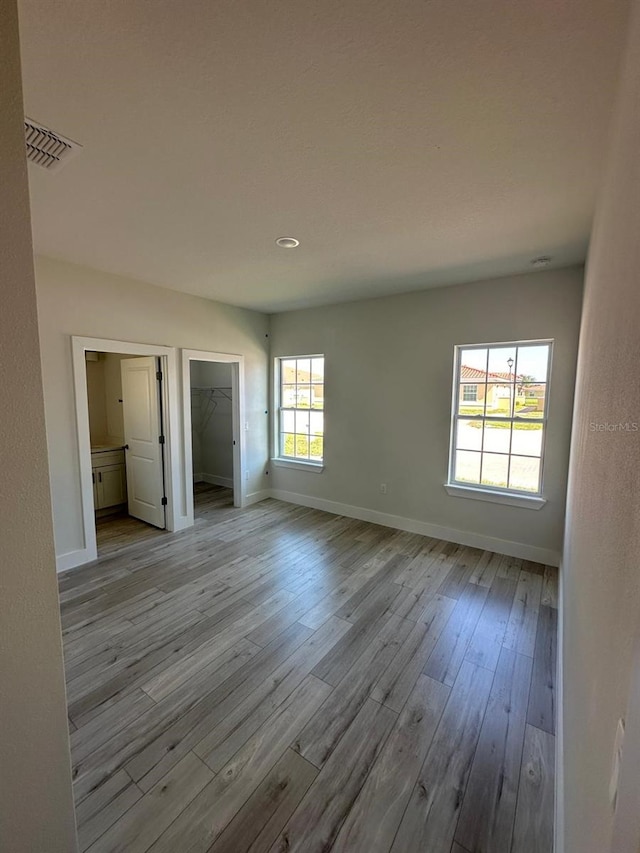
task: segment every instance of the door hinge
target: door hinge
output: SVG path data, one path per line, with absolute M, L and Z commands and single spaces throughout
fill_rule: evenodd
M 165 443 L 165 437 L 164 435 L 160 435 L 158 441 L 159 439 L 159 444 L 164 445 Z
M 168 500 L 166 496 L 164 496 L 161 501 L 161 505 L 163 506 L 167 506 L 168 502 Z
M 162 371 L 157 371 L 156 374 L 156 378 L 158 381 L 162 381 L 163 375 L 162 376 Z

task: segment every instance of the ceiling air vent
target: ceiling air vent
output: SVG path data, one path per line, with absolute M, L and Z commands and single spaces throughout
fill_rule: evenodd
M 27 159 L 31 162 L 51 172 L 57 171 L 82 148 L 82 146 L 39 124 L 28 118 L 25 118 L 25 135 Z

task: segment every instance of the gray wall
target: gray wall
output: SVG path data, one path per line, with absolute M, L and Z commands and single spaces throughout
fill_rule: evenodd
M 124 443 L 124 429 L 122 397 L 121 360 L 132 356 L 125 354 L 100 352 L 98 361 L 86 361 L 87 384 L 91 445 L 108 442 Z
M 0 202 L 3 216 L 0 231 L 0 280 L 2 284 L 2 307 L 0 311 L 0 360 L 3 382 L 3 402 L 0 407 L 1 471 L 0 505 L 2 562 L 0 572 L 0 843 L 3 853 L 72 853 L 76 848 L 60 624 L 54 554 L 38 334 L 25 149 L 16 4 L 10 0 L 3 4 L 0 26 Z
M 106 431 L 106 439 L 124 443 L 124 426 L 122 398 L 123 394 L 122 389 L 121 361 L 132 356 L 120 353 L 101 353 L 101 362 L 103 363 L 105 399 Z
M 101 353 L 98 361 L 86 361 L 86 376 L 90 437 L 92 446 L 104 442 L 108 434 L 106 403 L 104 357 Z
M 266 468 L 268 440 L 267 396 L 268 384 L 268 319 L 265 315 L 47 258 L 39 257 L 35 263 L 47 430 L 50 458 L 56 552 L 59 556 L 83 549 L 81 498 L 70 336 L 77 335 L 200 350 L 243 354 L 245 362 L 246 417 L 249 427 L 246 436 L 247 495 L 267 488 Z
M 371 510 L 443 527 L 445 537 L 471 533 L 493 538 L 496 550 L 514 543 L 540 549 L 539 558 L 558 556 L 562 540 L 568 455 L 583 276 L 582 267 L 506 278 L 391 297 L 273 315 L 271 319 L 271 355 L 326 354 L 325 470 L 322 474 L 272 467 L 272 484 L 276 490 Z M 444 489 L 448 463 L 454 344 L 542 338 L 555 339 L 544 481 L 547 504 L 538 511 L 449 496 Z M 389 484 L 386 496 L 378 491 L 381 482 Z
M 636 852 L 640 843 L 640 814 L 637 801 L 634 808 L 635 841 L 629 848 L 610 843 L 614 815 L 608 791 L 617 721 L 626 715 L 633 666 L 633 641 L 640 631 L 640 431 L 600 429 L 591 425 L 640 423 L 640 69 L 640 5 L 635 2 L 635 22 L 631 31 L 605 178 L 597 210 L 588 261 L 578 369 L 563 574 L 563 713 L 565 824 L 561 837 L 564 853 Z M 640 738 L 640 732 L 627 730 L 626 740 Z

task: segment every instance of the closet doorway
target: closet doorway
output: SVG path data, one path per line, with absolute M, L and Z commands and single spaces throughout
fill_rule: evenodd
M 232 506 L 241 507 L 244 503 L 242 470 L 243 446 L 242 414 L 243 358 L 237 355 L 189 350 L 183 350 L 183 382 L 185 437 L 185 464 L 187 483 L 193 481 L 193 490 L 187 488 L 187 516 L 193 521 L 194 514 L 205 517 L 217 509 Z

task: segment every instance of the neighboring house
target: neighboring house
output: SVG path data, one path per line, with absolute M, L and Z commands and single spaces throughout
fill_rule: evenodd
M 543 383 L 532 383 L 524 386 L 524 395 L 528 403 L 530 398 L 534 398 L 538 400 L 537 410 L 541 410 L 544 408 L 544 404 L 546 393 L 546 385 Z
M 296 400 L 296 406 L 315 408 L 323 408 L 324 398 L 324 375 L 309 372 L 284 365 L 282 368 L 282 378 L 285 385 L 289 384 L 295 386 Z
M 524 378 L 508 372 L 487 372 L 471 366 L 461 365 L 461 380 L 459 400 L 462 407 L 467 404 L 471 407 L 477 404 L 486 402 L 486 409 L 507 410 L 515 388 L 515 400 L 519 407 L 530 407 L 534 410 L 542 411 L 544 407 L 545 391 L 545 385 L 540 383 L 530 384 L 526 382 Z
M 496 373 L 488 372 L 462 364 L 461 369 L 460 404 L 486 403 L 489 408 L 507 408 L 513 390 L 514 375 L 507 373 Z

